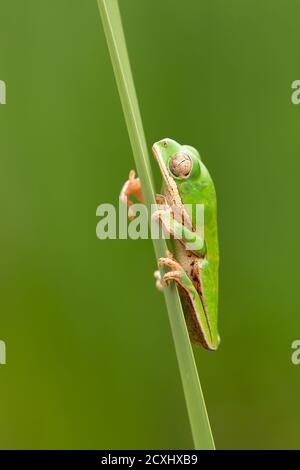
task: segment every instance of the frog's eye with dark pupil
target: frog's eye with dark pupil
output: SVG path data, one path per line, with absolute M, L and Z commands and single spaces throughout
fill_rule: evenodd
M 192 169 L 192 162 L 190 157 L 186 154 L 182 152 L 179 152 L 172 157 L 169 162 L 169 168 L 173 175 L 179 178 L 184 178 L 188 177 Z

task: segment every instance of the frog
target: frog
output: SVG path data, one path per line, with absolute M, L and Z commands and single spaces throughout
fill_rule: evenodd
M 182 145 L 170 138 L 165 138 L 154 143 L 152 147 L 153 155 L 158 165 L 162 178 L 162 192 L 156 195 L 156 207 L 152 215 L 152 220 L 158 222 L 164 232 L 169 235 L 167 254 L 158 260 L 158 269 L 154 274 L 156 285 L 159 290 L 170 287 L 171 283 L 175 283 L 178 289 L 187 328 L 191 342 L 209 351 L 216 351 L 220 343 L 220 337 L 218 331 L 218 288 L 219 266 L 219 250 L 217 220 L 217 203 L 215 186 L 208 170 L 204 164 L 198 151 L 190 145 Z M 131 169 L 128 179 L 122 187 L 120 198 L 128 207 L 129 218 L 133 218 L 132 206 L 136 200 L 140 203 L 145 204 L 140 179 L 135 175 L 135 171 Z M 195 217 L 197 204 L 203 207 L 204 213 L 204 231 L 198 230 Z

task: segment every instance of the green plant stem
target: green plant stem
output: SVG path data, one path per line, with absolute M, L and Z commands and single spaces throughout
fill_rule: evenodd
M 152 181 L 151 170 L 144 131 L 129 61 L 118 3 L 118 0 L 97 0 L 110 54 L 126 122 L 137 170 L 142 184 L 143 192 L 147 207 L 155 203 L 155 194 Z M 214 443 L 202 391 L 192 350 L 177 290 L 174 286 L 168 289 L 164 289 L 164 293 L 180 371 L 192 433 L 195 449 L 214 450 Z M 155 252 L 157 258 L 165 256 L 167 246 L 163 239 L 153 240 Z

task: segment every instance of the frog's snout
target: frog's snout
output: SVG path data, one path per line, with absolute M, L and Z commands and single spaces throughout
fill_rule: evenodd
M 169 144 L 166 138 L 154 144 L 152 148 L 153 150 L 153 154 L 160 168 L 161 173 L 165 181 L 169 180 L 168 179 L 168 172 L 166 166 L 166 154 L 165 150 L 166 148 Z
M 160 150 L 165 149 L 168 147 L 168 146 L 170 142 L 170 139 L 166 138 L 164 139 L 163 139 L 155 143 L 153 147 L 156 147 L 162 149 Z

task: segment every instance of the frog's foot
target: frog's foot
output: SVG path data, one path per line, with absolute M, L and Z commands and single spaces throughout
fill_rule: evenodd
M 129 207 L 128 213 L 128 217 L 133 220 L 134 216 L 131 206 L 135 203 L 131 198 L 133 197 L 137 199 L 140 203 L 144 204 L 144 199 L 142 191 L 141 183 L 139 178 L 135 178 L 135 171 L 131 170 L 129 174 L 129 178 L 128 179 L 123 186 L 121 191 L 120 196 L 121 201 L 125 203 Z
M 155 270 L 157 271 L 154 271 L 154 277 L 156 281 L 156 286 L 159 291 L 163 291 L 163 289 L 166 285 L 166 284 L 162 278 L 161 273 L 159 270 Z M 171 253 L 168 249 L 166 252 L 166 260 L 175 260 L 173 253 Z M 164 264 L 163 261 L 160 265 L 162 266 Z
M 161 269 L 162 266 L 168 267 L 171 271 L 165 274 L 164 274 L 163 278 L 160 279 L 161 285 L 164 286 L 164 285 L 168 286 L 170 285 L 170 281 L 172 280 L 169 274 L 173 273 L 184 272 L 183 268 L 182 267 L 175 259 L 172 253 L 167 250 L 167 257 L 158 259 L 158 265 Z
M 187 275 L 181 265 L 177 262 L 171 253 L 167 252 L 167 257 L 158 259 L 158 266 L 160 267 L 164 266 L 169 268 L 170 270 L 169 272 L 165 273 L 164 277 L 163 275 L 162 283 L 168 286 L 169 286 L 171 281 L 173 280 L 179 283 L 180 285 L 180 281 L 181 275 Z M 168 255 L 170 254 L 171 256 Z

